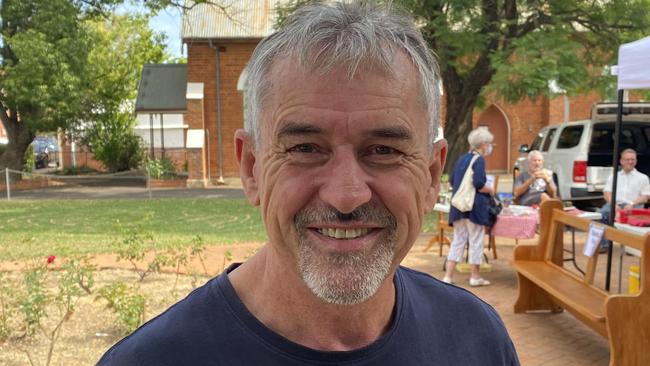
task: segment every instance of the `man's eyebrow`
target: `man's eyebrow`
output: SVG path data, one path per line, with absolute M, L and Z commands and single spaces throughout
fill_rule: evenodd
M 390 127 L 384 127 L 373 129 L 369 132 L 369 135 L 376 138 L 384 138 L 400 140 L 411 140 L 413 136 L 412 135 L 411 131 L 401 126 L 392 126 Z
M 306 122 L 287 122 L 278 132 L 276 137 L 281 138 L 287 136 L 305 135 L 322 133 L 322 129 L 311 124 Z

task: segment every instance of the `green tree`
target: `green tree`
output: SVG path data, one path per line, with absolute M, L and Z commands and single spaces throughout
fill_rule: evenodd
M 145 62 L 161 62 L 165 57 L 162 44 L 163 39 L 148 29 L 146 15 L 117 17 L 112 13 L 121 0 L 1 0 L 0 5 L 0 119 L 7 132 L 9 142 L 5 151 L 0 157 L 0 169 L 7 167 L 17 170 L 22 169 L 24 153 L 36 133 L 71 129 L 82 124 L 87 125 L 109 120 L 120 113 L 130 112 L 129 102 L 135 95 L 139 73 Z
M 88 56 L 88 74 L 92 79 L 85 97 L 86 110 L 90 112 L 84 119 L 87 123 L 81 124 L 75 134 L 111 172 L 127 170 L 138 167 L 143 157 L 140 139 L 132 132 L 135 121 L 132 113 L 142 66 L 146 63 L 159 62 L 167 58 L 164 52 L 164 37 L 152 33 L 148 26 L 148 17 L 144 15 L 128 16 L 112 15 L 85 22 L 89 36 L 94 46 Z
M 574 0 L 384 0 L 400 6 L 412 14 L 421 27 L 424 37 L 439 58 L 446 102 L 445 137 L 450 141 L 446 171 L 450 171 L 457 158 L 468 149 L 466 137 L 472 127 L 472 113 L 483 101 L 486 95 L 491 94 L 515 102 L 524 98 L 550 94 L 548 83 L 553 80 L 570 95 L 589 90 L 605 90 L 613 79 L 603 74 L 603 66 L 615 63 L 619 44 L 639 38 L 650 31 L 650 2 L 646 0 L 621 0 L 599 1 Z M 313 0 L 295 0 L 278 8 L 280 24 L 295 7 Z
M 483 0 L 437 1 L 401 0 L 401 4 L 412 12 L 422 28 L 425 38 L 439 57 L 446 100 L 445 136 L 450 141 L 448 161 L 452 163 L 468 148 L 466 137 L 472 127 L 472 113 L 488 92 L 512 102 L 525 98 L 551 94 L 548 84 L 552 79 L 570 95 L 590 90 L 602 90 L 613 80 L 603 74 L 604 66 L 615 62 L 618 46 L 622 43 L 638 38 L 650 29 L 649 2 L 645 0 L 617 0 L 607 1 L 561 0 L 528 1 L 516 0 Z M 449 173 L 453 164 L 448 164 L 445 170 Z
M 99 120 L 87 131 L 86 140 L 88 145 L 98 161 L 102 162 L 109 172 L 114 172 L 125 171 L 139 167 L 144 157 L 143 145 L 140 137 L 135 134 L 133 130 L 134 121 L 130 113 L 117 113 L 108 115 L 106 120 Z
M 0 118 L 7 132 L 9 142 L 6 151 L 0 158 L 0 168 L 7 167 L 18 170 L 22 169 L 24 153 L 37 131 L 51 131 L 66 125 L 70 120 L 74 120 L 82 104 L 83 79 L 89 47 L 84 29 L 80 25 L 79 19 L 83 16 L 81 9 L 70 1 L 62 0 L 3 0 L 0 4 L 0 15 L 2 22 L 0 28 L 1 42 L 0 47 Z

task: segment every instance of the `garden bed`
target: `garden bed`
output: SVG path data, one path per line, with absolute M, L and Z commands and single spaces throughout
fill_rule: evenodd
M 232 262 L 241 262 L 258 249 L 261 243 L 251 243 L 225 246 L 207 246 L 203 256 L 210 275 L 205 275 L 201 264 L 193 260 L 188 267 L 200 274 L 189 275 L 185 269 L 177 276 L 174 268 L 166 268 L 161 272 L 149 274 L 141 283 L 137 273 L 130 269 L 130 264 L 126 261 L 117 261 L 115 255 L 100 255 L 93 257 L 91 261 L 97 268 L 93 276 L 95 281 L 93 293 L 80 297 L 70 318 L 64 322 L 52 353 L 51 365 L 88 365 L 95 364 L 104 352 L 126 334 L 114 312 L 107 309 L 105 300 L 97 297 L 98 289 L 117 281 L 138 286 L 138 291 L 145 299 L 145 321 L 154 317 L 174 303 L 185 297 L 193 289 L 204 284 L 207 280 Z M 37 333 L 33 336 L 0 340 L 0 365 L 30 365 L 29 356 L 33 365 L 46 365 L 47 354 L 50 342 L 43 334 Z M 0 271 L 7 282 L 13 282 L 21 277 L 25 262 L 0 262 Z M 43 328 L 49 330 L 54 328 L 58 319 L 57 309 L 51 305 L 47 312 L 53 315 L 43 319 Z M 59 266 L 63 259 L 58 257 L 48 268 L 56 276 L 61 272 Z M 151 259 L 151 255 L 143 259 L 143 264 Z M 52 280 L 47 287 L 57 286 Z
M 10 185 L 10 189 L 17 191 L 27 190 L 48 188 L 48 187 L 65 185 L 65 183 L 48 179 L 24 179 L 19 181 L 12 181 Z M 6 186 L 3 182 L 0 186 L 0 191 L 6 191 Z
M 151 188 L 187 188 L 187 179 L 150 179 L 149 184 Z

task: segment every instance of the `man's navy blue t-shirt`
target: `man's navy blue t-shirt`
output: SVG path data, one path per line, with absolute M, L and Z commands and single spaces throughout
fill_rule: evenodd
M 397 296 L 393 322 L 386 334 L 368 346 L 356 350 L 343 352 L 328 352 L 313 350 L 290 341 L 267 328 L 251 314 L 240 300 L 225 273 L 211 280 L 184 299 L 113 346 L 99 361 L 99 365 L 328 365 L 499 365 L 519 365 L 514 347 L 501 320 L 493 308 L 466 290 L 443 283 L 426 274 L 399 266 L 394 279 Z

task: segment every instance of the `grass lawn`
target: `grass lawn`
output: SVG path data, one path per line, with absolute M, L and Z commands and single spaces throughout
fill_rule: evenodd
M 259 210 L 243 199 L 203 199 L 118 200 L 18 201 L 0 202 L 0 259 L 5 260 L 24 259 L 52 254 L 65 256 L 113 252 L 128 230 L 135 229 L 143 233 L 152 233 L 154 240 L 149 245 L 157 248 L 189 245 L 193 237 L 200 235 L 206 245 L 239 243 L 266 240 Z
M 245 199 L 201 199 L 118 200 L 78 200 L 58 201 L 54 200 L 32 201 L 0 201 L 0 260 L 7 261 L 52 255 L 68 256 L 114 252 L 130 228 L 142 233 L 152 233 L 154 240 L 148 244 L 153 248 L 189 245 L 196 235 L 200 235 L 206 245 L 214 245 L 264 241 L 266 237 L 258 208 L 252 207 Z M 430 214 L 425 220 L 423 231 L 431 231 L 434 227 L 434 216 Z

